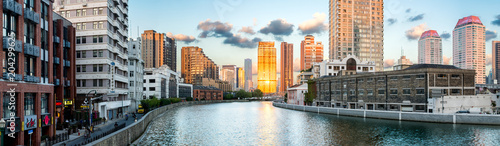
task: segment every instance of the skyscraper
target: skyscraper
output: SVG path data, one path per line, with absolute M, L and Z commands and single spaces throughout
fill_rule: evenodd
M 165 33 L 158 33 L 154 30 L 145 30 L 142 35 L 142 57 L 145 62 L 145 68 L 158 68 L 163 65 L 167 65 L 171 70 L 176 71 L 176 43 L 174 38 L 167 37 Z
M 245 87 L 245 70 L 243 68 L 239 67 L 238 68 L 238 81 L 237 79 L 238 84 L 238 88 L 240 89 L 244 89 Z
M 322 43 L 318 41 L 318 42 L 315 43 L 314 36 L 310 35 L 306 35 L 308 36 L 305 36 L 305 40 L 301 41 L 300 64 L 300 70 L 306 70 L 312 68 L 313 63 L 318 63 L 323 61 L 323 47 Z
M 249 89 L 253 87 L 252 76 L 252 60 L 248 58 L 244 60 L 246 61 L 244 63 L 245 77 L 245 90 L 248 91 L 249 91 Z
M 274 46 L 274 42 L 259 42 L 258 51 L 258 84 L 257 82 L 258 87 L 257 88 L 261 90 L 264 93 L 275 93 L 276 91 L 277 84 L 276 75 L 276 49 Z
M 492 79 L 494 82 L 495 78 L 497 81 L 500 81 L 500 41 L 492 41 L 492 74 L 493 75 Z
M 441 38 L 435 30 L 429 30 L 424 32 L 423 32 L 418 42 L 418 63 L 421 64 L 442 64 L 442 42 Z
M 176 60 L 177 47 L 175 38 L 165 37 L 165 42 L 164 53 L 163 61 L 165 65 L 169 66 L 171 70 L 176 71 L 177 67 L 176 64 L 177 58 Z
M 330 50 L 329 59 L 342 59 L 351 54 L 357 56 L 362 61 L 375 61 L 376 67 L 376 71 L 383 71 L 383 40 L 384 40 L 383 36 L 384 4 L 383 0 L 372 1 L 370 0 L 352 0 L 346 1 L 330 0 L 329 7 L 329 48 Z
M 222 68 L 222 75 L 223 73 L 222 80 L 224 81 L 228 81 L 230 85 L 231 85 L 233 90 L 236 90 L 238 87 L 237 82 L 238 84 L 238 71 L 236 65 L 223 65 Z
M 285 42 L 282 42 L 281 44 L 281 48 L 280 53 L 281 51 L 280 68 L 280 87 L 279 92 L 286 92 L 288 87 L 292 86 L 293 84 L 293 44 Z
M 476 84 L 485 84 L 485 27 L 477 16 L 469 16 L 463 18 L 458 21 L 453 31 L 453 62 L 454 66 L 464 69 L 472 69 L 476 70 L 476 75 L 475 80 Z
M 182 78 L 184 78 L 185 83 L 192 84 L 193 84 L 197 81 L 201 82 L 201 79 L 204 78 L 214 79 L 215 80 L 219 78 L 219 70 L 217 65 L 209 58 L 204 54 L 203 49 L 198 47 L 193 46 L 189 46 L 187 47 L 182 47 L 181 52 L 181 74 Z

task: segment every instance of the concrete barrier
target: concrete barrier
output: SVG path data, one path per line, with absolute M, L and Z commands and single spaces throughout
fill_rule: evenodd
M 469 124 L 492 125 L 500 125 L 500 115 L 491 115 L 469 114 L 450 114 L 428 113 L 408 112 L 386 111 L 369 110 L 351 109 L 334 108 L 324 107 L 306 106 L 294 105 L 273 102 L 273 106 L 278 107 L 308 112 L 327 114 L 349 116 L 368 118 L 384 119 L 406 121 L 426 122 L 439 123 Z
M 246 102 L 249 100 L 209 100 L 205 101 L 198 101 L 182 102 L 163 106 L 154 110 L 149 112 L 136 122 L 126 127 L 108 135 L 93 142 L 86 145 L 99 146 L 120 145 L 120 146 L 124 145 L 128 145 L 132 143 L 142 135 L 148 126 L 150 122 L 154 120 L 159 115 L 170 109 L 182 106 L 200 104 L 220 103 L 225 102 Z

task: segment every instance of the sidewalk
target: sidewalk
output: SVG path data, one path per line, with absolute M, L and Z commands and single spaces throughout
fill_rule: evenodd
M 65 146 L 63 145 L 71 142 L 79 138 L 84 136 L 86 132 L 86 130 L 84 129 L 79 129 L 79 136 L 78 133 L 74 133 L 70 135 L 68 140 L 64 141 L 54 144 L 54 146 Z M 126 118 L 119 118 L 121 119 L 116 119 L 109 121 L 108 121 L 105 123 L 104 123 L 94 126 L 94 129 L 92 130 L 96 131 L 101 129 L 101 127 L 106 126 L 110 125 L 108 124 L 113 124 L 118 121 L 125 119 Z M 56 130 L 56 134 L 60 134 L 66 132 L 65 130 Z

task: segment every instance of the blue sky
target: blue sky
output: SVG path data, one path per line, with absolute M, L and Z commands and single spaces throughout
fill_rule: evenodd
M 205 54 L 214 60 L 218 65 L 233 64 L 243 67 L 245 58 L 251 58 L 255 64 L 257 57 L 257 47 L 245 48 L 223 43 L 230 37 L 211 31 L 213 35 L 203 38 L 199 35 L 204 31 L 197 26 L 202 22 L 213 24 L 218 21 L 227 26 L 231 26 L 230 34 L 251 40 L 258 37 L 263 41 L 275 41 L 275 46 L 279 50 L 279 42 L 271 32 L 266 34 L 258 32 L 262 27 L 266 27 L 273 20 L 282 19 L 288 24 L 292 24 L 292 32 L 288 35 L 281 35 L 281 39 L 294 45 L 294 58 L 299 58 L 300 42 L 305 35 L 298 29 L 299 25 L 309 20 L 317 20 L 312 16 L 316 13 L 328 16 L 328 0 L 312 0 L 307 2 L 299 0 L 198 0 L 184 0 L 180 1 L 168 0 L 131 0 L 129 4 L 130 26 L 130 37 L 136 38 L 139 26 L 139 35 L 145 30 L 153 29 L 158 32 L 169 33 L 180 36 L 180 34 L 197 39 L 189 44 L 179 41 L 177 45 L 178 49 L 178 67 L 180 67 L 180 49 L 184 46 L 198 46 L 204 49 Z M 385 22 L 384 31 L 384 58 L 389 64 L 392 59 L 397 60 L 400 56 L 403 47 L 405 54 L 411 61 L 415 62 L 417 58 L 417 40 L 409 40 L 406 34 L 408 30 L 415 29 L 417 33 L 422 30 L 433 29 L 441 35 L 445 32 L 451 34 L 458 19 L 471 15 L 479 16 L 486 28 L 492 32 L 493 40 L 500 40 L 495 33 L 500 29 L 500 25 L 493 25 L 492 21 L 499 19 L 500 11 L 497 11 L 500 1 L 496 0 L 483 0 L 479 1 L 465 0 L 384 0 L 384 7 Z M 325 58 L 328 58 L 328 30 L 319 33 L 315 33 L 316 41 L 322 41 L 325 48 Z M 443 39 L 443 56 L 452 57 L 452 38 Z M 256 34 L 238 32 L 241 28 L 251 26 Z M 486 54 L 491 54 L 491 39 L 486 44 Z M 387 19 L 396 20 L 393 24 L 388 23 Z M 328 26 L 328 18 L 323 22 Z M 411 17 L 416 21 L 410 21 Z

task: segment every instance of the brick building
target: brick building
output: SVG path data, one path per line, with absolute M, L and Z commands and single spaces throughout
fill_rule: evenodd
M 195 101 L 200 100 L 222 100 L 223 98 L 223 91 L 220 89 L 214 87 L 198 86 L 193 86 L 193 98 Z
M 32 1 L 14 0 L 4 0 L 0 4 L 3 12 L 2 19 L 2 40 L 0 44 L 3 48 L 0 54 L 2 73 L 0 79 L 0 102 L 4 103 L 0 109 L 0 113 L 4 119 L 15 119 L 14 123 L 17 125 L 13 131 L 8 130 L 2 135 L 14 133 L 15 138 L 4 136 L 4 145 L 25 145 L 29 144 L 30 140 L 29 130 L 33 130 L 31 137 L 32 145 L 40 145 L 41 137 L 45 135 L 51 137 L 55 135 L 55 121 L 61 122 L 71 118 L 72 104 L 76 94 L 75 81 L 75 29 L 70 22 L 52 11 L 53 0 L 36 0 Z M 19 110 L 10 110 L 12 105 Z M 6 122 L 9 126 L 10 121 Z M 15 89 L 14 93 L 11 89 Z
M 352 109 L 385 110 L 395 110 L 399 111 L 402 108 L 413 108 L 414 111 L 426 112 L 427 107 L 432 108 L 432 102 L 433 90 L 442 93 L 443 96 L 450 95 L 475 95 L 475 89 L 474 78 L 475 74 L 474 70 L 460 69 L 454 66 L 448 65 L 422 64 L 417 64 L 403 70 L 356 74 L 356 72 L 347 70 L 343 72 L 340 76 L 332 77 L 323 77 L 316 79 L 317 91 L 316 104 L 319 106 L 325 106 L 340 107 Z M 346 75 L 352 73 L 352 75 Z

